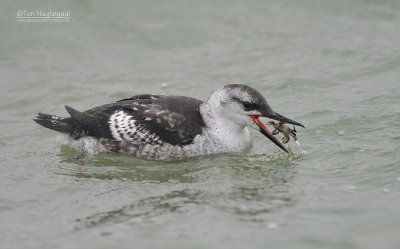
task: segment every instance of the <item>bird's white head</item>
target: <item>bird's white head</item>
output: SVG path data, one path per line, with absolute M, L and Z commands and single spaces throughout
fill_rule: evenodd
M 273 111 L 261 93 L 255 89 L 249 86 L 238 84 L 231 84 L 223 87 L 214 92 L 207 101 L 202 104 L 202 110 L 212 121 L 210 125 L 216 125 L 220 127 L 226 127 L 232 129 L 242 129 L 247 126 L 251 127 L 258 130 L 281 148 L 286 151 L 286 149 L 271 133 L 259 119 L 259 117 L 265 117 L 304 127 L 303 125 L 293 120 L 287 118 Z

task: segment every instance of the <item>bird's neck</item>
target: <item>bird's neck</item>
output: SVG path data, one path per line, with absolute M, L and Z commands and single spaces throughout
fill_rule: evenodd
M 236 122 L 230 118 L 226 117 L 226 116 L 220 108 L 218 108 L 219 103 L 214 103 L 210 101 L 212 100 L 209 100 L 200 105 L 200 113 L 206 125 L 209 129 L 216 129 L 214 130 L 222 129 L 226 129 L 232 132 L 241 132 L 246 126 L 237 122 Z
M 233 120 L 226 118 L 218 112 L 218 108 L 215 108 L 215 103 L 211 104 L 208 102 L 204 102 L 200 107 L 200 112 L 206 125 L 207 132 L 210 133 L 218 139 L 224 145 L 232 149 L 232 151 L 241 151 L 247 148 L 250 144 L 250 135 L 248 130 L 246 126 L 238 123 Z M 211 107 L 214 106 L 214 108 Z

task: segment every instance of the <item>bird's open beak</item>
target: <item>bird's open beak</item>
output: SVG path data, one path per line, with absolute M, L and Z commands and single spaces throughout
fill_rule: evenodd
M 282 115 L 278 113 L 274 112 L 273 114 L 265 115 L 265 117 L 276 120 L 282 122 L 291 124 L 303 127 L 304 128 L 306 127 L 302 124 L 298 122 L 285 117 L 285 116 Z
M 300 123 L 295 121 L 287 118 L 277 113 L 273 112 L 272 114 L 262 115 L 250 115 L 251 119 L 259 126 L 260 130 L 260 132 L 268 138 L 280 148 L 285 151 L 288 152 L 288 151 L 284 145 L 274 136 L 271 133 L 259 119 L 261 117 L 265 117 L 280 121 L 281 122 L 287 123 L 303 127 L 305 126 Z

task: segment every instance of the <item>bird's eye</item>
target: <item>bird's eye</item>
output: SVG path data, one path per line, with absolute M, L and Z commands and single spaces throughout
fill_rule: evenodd
M 249 102 L 243 102 L 243 106 L 246 108 L 249 108 L 253 105 Z
M 244 107 L 247 111 L 255 109 L 254 104 L 253 104 L 249 102 L 244 102 L 242 103 Z

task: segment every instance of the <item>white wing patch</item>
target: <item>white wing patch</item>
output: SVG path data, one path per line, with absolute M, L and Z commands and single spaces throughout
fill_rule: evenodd
M 137 120 L 135 120 L 133 116 L 128 114 L 123 111 L 119 111 L 110 116 L 109 121 L 109 125 L 111 133 L 115 140 L 120 141 L 128 141 L 132 143 L 145 144 L 150 144 L 154 145 L 159 144 L 164 144 L 160 137 L 141 126 Z M 151 121 L 151 118 L 146 118 L 145 121 Z
M 112 135 L 114 138 L 115 139 L 119 141 L 122 141 L 122 137 L 120 136 L 119 129 L 119 124 L 120 126 L 123 122 L 127 122 L 125 120 L 124 114 L 125 115 L 122 111 L 119 111 L 110 116 L 109 123 L 110 130 Z

